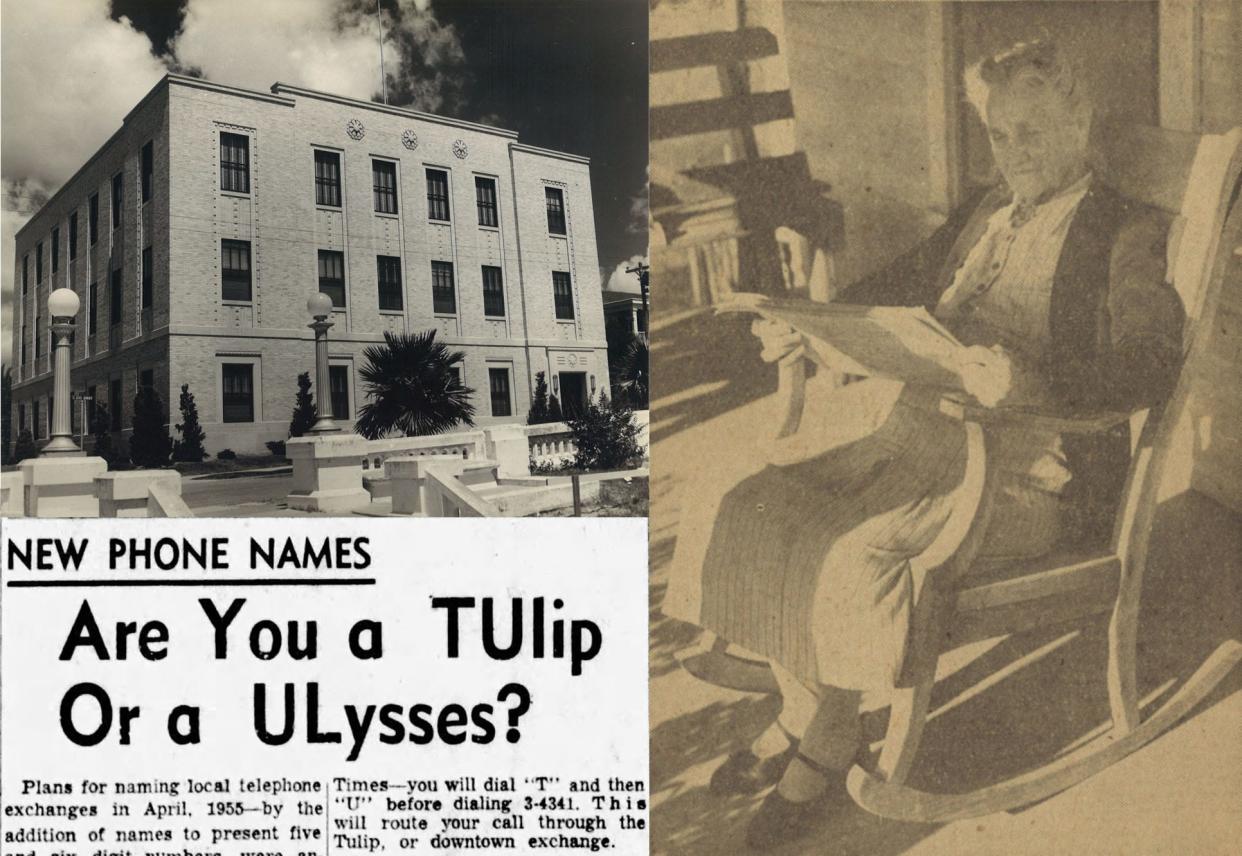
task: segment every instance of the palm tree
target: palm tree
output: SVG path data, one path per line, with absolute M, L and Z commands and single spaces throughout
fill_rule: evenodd
M 396 432 L 409 436 L 439 433 L 463 423 L 473 427 L 474 406 L 469 402 L 474 391 L 462 385 L 455 367 L 462 362 L 464 355 L 435 340 L 435 330 L 412 334 L 385 333 L 385 344 L 368 347 L 363 353 L 367 361 L 360 372 L 368 402 L 359 409 L 354 430 L 371 440 Z
M 625 403 L 636 409 L 644 409 L 648 406 L 649 396 L 649 350 L 647 341 L 644 336 L 634 335 L 615 363 L 616 378 L 614 380 L 614 397 L 620 398 L 624 396 Z

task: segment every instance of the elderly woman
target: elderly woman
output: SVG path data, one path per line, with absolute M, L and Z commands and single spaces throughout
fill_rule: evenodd
M 934 394 L 875 377 L 836 389 L 821 403 L 820 418 L 804 419 L 798 442 L 812 446 L 696 502 L 682 529 L 665 609 L 770 662 L 783 699 L 779 720 L 748 749 L 730 756 L 712 777 L 711 788 L 724 792 L 755 792 L 776 783 L 749 826 L 748 839 L 757 848 L 798 836 L 823 816 L 860 749 L 859 702 L 863 690 L 890 688 L 900 681 L 915 581 L 909 561 L 929 545 L 946 522 L 963 476 L 965 440 L 961 425 L 937 413 Z M 1003 182 L 967 203 L 922 245 L 839 296 L 845 303 L 926 306 L 968 347 L 961 371 L 966 388 L 984 406 L 1023 406 L 1054 413 L 1142 407 L 1167 397 L 1177 374 L 1183 313 L 1175 291 L 1164 281 L 1166 222 L 1103 185 L 1088 167 L 1087 146 L 1091 112 L 1082 86 L 1052 44 L 1021 44 L 968 70 L 967 95 L 986 125 Z M 1002 490 L 980 554 L 988 559 L 1035 558 L 1064 540 L 1106 531 L 1130 453 L 1125 433 L 1084 441 L 1037 431 L 1005 428 L 988 435 L 991 465 L 999 468 Z M 770 362 L 815 345 L 781 324 L 755 323 Z M 834 355 L 822 348 L 810 355 L 829 365 Z

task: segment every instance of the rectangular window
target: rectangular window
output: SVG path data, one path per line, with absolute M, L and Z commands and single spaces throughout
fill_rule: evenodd
M 36 435 L 36 439 L 43 439 L 45 436 L 43 423 L 41 417 L 41 402 L 38 398 L 33 401 L 33 418 L 34 430 Z
M 153 369 L 145 369 L 140 372 L 140 388 L 145 389 L 154 388 L 154 374 Z
M 123 302 L 123 294 L 122 269 L 118 268 L 111 271 L 110 280 L 110 326 L 116 326 L 121 323 Z
M 88 291 L 88 300 L 87 315 L 88 333 L 93 336 L 97 331 L 97 314 L 98 306 L 97 283 L 90 283 Z
M 318 250 L 318 261 L 319 290 L 330 297 L 335 308 L 345 308 L 345 287 L 343 253 L 339 251 Z
M 86 432 L 93 433 L 97 414 L 98 396 L 97 386 L 93 385 L 87 388 L 87 419 Z
M 222 299 L 229 301 L 252 301 L 251 245 L 249 241 L 222 239 L 221 246 Z
M 254 422 L 253 364 L 245 363 L 243 364 L 222 364 L 222 388 L 223 422 L 228 423 Z
M 27 423 L 26 420 L 26 409 L 25 404 L 19 404 L 18 407 L 18 428 L 19 432 L 26 430 Z
M 448 369 L 453 380 L 453 387 L 459 387 L 462 385 L 461 368 L 457 365 L 453 365 Z
M 147 309 L 153 305 L 153 256 L 151 247 L 146 247 L 142 253 L 142 269 L 141 292 L 142 308 Z
M 43 343 L 42 320 L 38 315 L 35 319 L 35 355 L 36 359 L 42 356 L 43 350 Z
M 152 193 L 153 179 L 153 141 L 149 141 L 142 147 L 141 154 L 141 186 L 142 200 L 144 203 L 150 201 Z
M 52 274 L 57 273 L 59 268 L 59 242 L 60 235 L 59 228 L 53 228 L 51 234 L 51 270 Z
M 93 194 L 89 197 L 88 210 L 88 221 L 89 241 L 92 246 L 96 244 L 98 240 L 99 197 L 98 194 Z
M 27 326 L 23 323 L 21 330 L 21 344 L 20 349 L 21 365 L 24 366 L 28 363 L 28 348 L 27 350 L 28 333 Z
M 484 309 L 485 316 L 496 317 L 503 317 L 505 313 L 505 305 L 503 288 L 502 273 L 500 267 L 488 266 L 482 266 Z
M 495 417 L 506 417 L 512 415 L 512 409 L 510 395 L 509 370 L 505 368 L 488 368 L 491 405 L 491 415 Z
M 559 235 L 566 235 L 566 225 L 563 193 L 559 188 L 545 187 L 548 228 L 549 233 Z
M 41 284 L 43 279 L 43 242 L 38 242 L 36 246 L 35 257 L 36 280 L 36 284 Z
M 476 199 L 479 225 L 493 227 L 498 226 L 496 191 L 496 184 L 492 178 L 476 177 L 475 181 L 476 187 Z
M 75 210 L 70 216 L 69 225 L 69 244 L 68 251 L 70 260 L 77 259 L 78 237 L 78 215 Z
M 401 280 L 401 261 L 399 257 L 385 256 L 377 256 L 378 300 L 379 310 L 387 310 L 400 311 L 403 307 L 403 292 Z
M 111 380 L 109 400 L 110 430 L 119 432 L 122 428 L 123 403 L 122 398 L 122 380 L 119 378 Z
M 23 256 L 22 263 L 22 294 L 26 295 L 28 292 L 29 254 Z
M 431 220 L 450 221 L 450 216 L 448 181 L 448 175 L 445 171 L 433 169 L 426 169 L 428 208 L 428 215 Z
M 341 207 L 340 157 L 338 153 L 316 150 L 314 154 L 316 204 L 324 206 Z
M 341 419 L 352 419 L 349 402 L 349 373 L 350 367 L 345 365 L 334 365 L 329 367 L 329 385 L 334 418 Z
M 553 272 L 555 316 L 558 320 L 573 320 L 575 316 L 571 281 L 569 273 L 563 272 Z
M 242 193 L 249 193 L 249 155 L 248 148 L 249 138 L 244 135 L 220 132 L 220 162 L 221 166 L 220 183 L 221 190 Z
M 111 225 L 114 230 L 121 225 L 121 221 L 123 209 L 123 172 L 115 175 L 112 180 L 111 197 Z
M 455 292 L 453 278 L 453 266 L 450 262 L 431 261 L 432 273 L 433 297 L 433 311 L 438 314 L 456 314 Z
M 395 215 L 398 211 L 396 177 L 396 164 L 387 161 L 373 160 L 373 189 L 375 212 Z

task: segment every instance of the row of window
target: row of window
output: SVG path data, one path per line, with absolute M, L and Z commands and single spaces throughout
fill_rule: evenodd
M 153 189 L 154 152 L 153 141 L 148 141 L 141 149 L 141 195 L 143 204 L 151 200 Z M 122 222 L 124 186 L 124 171 L 113 176 L 111 182 L 111 225 L 114 230 L 120 227 Z M 89 242 L 92 247 L 98 243 L 99 196 L 96 192 L 88 197 L 88 222 Z M 78 214 L 75 209 L 69 216 L 68 254 L 69 261 L 76 259 L 78 254 Z M 51 272 L 54 276 L 59 271 L 60 247 L 60 227 L 52 227 L 50 239 L 51 248 Z M 35 284 L 42 284 L 44 274 L 43 255 L 44 242 L 39 241 L 35 249 Z M 29 274 L 29 253 L 22 258 L 22 295 L 28 294 Z
M 221 245 L 222 300 L 247 302 L 252 300 L 252 286 L 251 245 L 249 241 L 222 239 Z M 378 290 L 378 308 L 382 311 L 400 311 L 404 309 L 400 257 L 380 255 L 376 257 Z M 343 251 L 319 250 L 317 261 L 319 290 L 330 297 L 334 307 L 344 308 L 346 303 L 344 256 Z M 433 311 L 438 314 L 456 314 L 457 306 L 452 262 L 431 261 Z M 484 316 L 500 318 L 506 316 L 502 271 L 499 267 L 484 265 L 482 271 Z M 568 272 L 553 272 L 553 289 L 556 319 L 573 320 L 575 316 L 571 280 Z
M 222 190 L 248 194 L 250 190 L 249 136 L 223 132 L 220 136 L 220 186 Z M 342 207 L 341 164 L 339 152 L 314 150 L 315 203 L 320 207 Z M 397 181 L 397 164 L 391 161 L 372 159 L 373 206 L 377 213 L 395 215 L 399 212 Z M 448 172 L 428 167 L 426 172 L 428 215 L 429 220 L 451 222 Z M 499 227 L 496 180 L 476 175 L 475 191 L 478 222 L 480 226 Z M 558 188 L 545 187 L 545 196 L 549 233 L 559 235 L 567 234 L 563 191 Z

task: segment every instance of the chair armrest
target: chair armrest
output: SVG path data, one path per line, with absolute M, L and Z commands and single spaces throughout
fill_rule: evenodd
M 1119 425 L 1128 423 L 1131 417 L 1130 412 L 1106 411 L 1071 417 L 1063 417 L 1016 409 L 998 408 L 987 408 L 977 405 L 969 404 L 950 398 L 941 398 L 939 408 L 941 412 L 961 421 L 977 423 L 986 426 L 1010 426 L 1044 430 L 1065 434 L 1096 434 L 1108 431 Z

